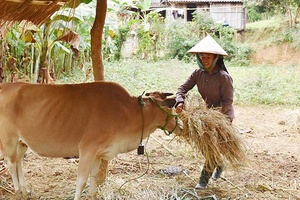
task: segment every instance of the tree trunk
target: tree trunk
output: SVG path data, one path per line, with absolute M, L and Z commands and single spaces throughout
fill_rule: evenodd
M 94 80 L 97 81 L 104 80 L 104 69 L 102 55 L 102 37 L 105 20 L 107 9 L 107 0 L 97 0 L 96 14 L 94 24 L 91 30 L 91 47 L 92 63 L 94 76 Z

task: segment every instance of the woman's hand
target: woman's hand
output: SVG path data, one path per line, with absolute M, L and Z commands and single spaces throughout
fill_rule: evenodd
M 184 103 L 179 103 L 176 108 L 176 113 L 181 113 L 184 108 Z

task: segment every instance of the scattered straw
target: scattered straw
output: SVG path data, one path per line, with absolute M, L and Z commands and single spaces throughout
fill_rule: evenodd
M 216 109 L 208 109 L 205 104 L 201 99 L 200 96 L 192 95 L 194 96 L 188 96 L 185 102 L 185 109 L 179 116 L 184 124 L 183 132 L 179 135 L 197 150 L 198 155 L 203 155 L 210 170 L 213 170 L 217 166 L 222 166 L 225 164 L 230 164 L 234 169 L 242 165 L 246 160 L 244 144 L 239 136 L 238 130 L 234 127 L 226 117 L 226 116 Z

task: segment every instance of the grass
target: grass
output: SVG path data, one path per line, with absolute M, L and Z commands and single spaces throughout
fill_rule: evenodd
M 300 88 L 298 82 L 300 75 L 299 67 L 291 66 L 287 67 L 260 66 L 256 67 L 236 67 L 231 69 L 234 80 L 235 94 L 235 102 L 238 104 L 244 104 L 253 105 L 257 104 L 268 105 L 275 105 L 296 106 L 300 106 Z
M 280 46 L 282 44 L 287 43 L 291 46 L 290 47 L 295 49 L 299 49 L 300 45 L 300 41 L 299 37 L 300 35 L 299 28 L 299 24 L 292 28 L 288 28 L 289 26 L 288 22 L 281 16 L 276 16 L 266 20 L 256 21 L 258 22 L 247 23 L 246 28 L 247 28 L 246 32 L 247 36 L 246 42 L 247 44 L 254 43 L 258 43 L 258 42 L 264 45 L 270 46 L 276 44 Z
M 266 20 L 262 20 L 255 22 L 247 23 L 246 25 L 247 29 L 255 29 L 272 28 L 279 28 L 281 24 L 284 21 L 279 17 L 273 17 L 271 18 Z
M 260 104 L 265 105 L 280 105 L 296 107 L 300 105 L 300 89 L 299 85 L 300 75 L 300 66 L 266 66 L 244 67 L 231 67 L 230 63 L 226 64 L 229 71 L 233 78 L 235 91 L 234 104 L 243 105 L 256 105 Z M 197 67 L 197 63 L 186 63 L 176 60 L 165 60 L 154 62 L 149 62 L 141 60 L 122 60 L 124 61 L 117 62 L 105 63 L 105 79 L 108 81 L 112 81 L 117 82 L 124 86 L 131 94 L 136 96 L 141 94 L 145 91 L 160 91 L 176 93 L 177 89 Z M 59 81 L 59 83 L 89 82 L 94 80 L 92 74 L 90 74 L 87 80 L 83 71 L 77 71 L 73 72 L 73 76 L 64 78 Z M 197 92 L 196 87 L 190 92 Z

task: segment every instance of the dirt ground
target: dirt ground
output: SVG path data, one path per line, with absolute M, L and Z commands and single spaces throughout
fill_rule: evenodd
M 110 162 L 108 175 L 105 183 L 97 189 L 99 199 L 199 199 L 277 199 L 300 200 L 300 110 L 277 107 L 258 106 L 254 107 L 235 106 L 236 112 L 236 117 L 234 124 L 239 130 L 248 147 L 247 154 L 250 162 L 241 166 L 240 170 L 234 171 L 230 168 L 226 168 L 221 178 L 216 181 L 210 181 L 209 186 L 206 190 L 197 191 L 193 189 L 197 182 L 203 162 L 188 145 L 172 136 L 165 136 L 163 132 L 159 130 L 154 133 L 146 144 L 147 155 L 137 155 L 136 151 L 120 155 Z M 72 199 L 75 191 L 77 160 L 73 159 L 69 160 L 65 159 L 42 158 L 29 151 L 24 159 L 24 171 L 26 180 L 31 192 L 26 198 L 14 194 L 11 179 L 3 161 L 0 161 L 0 199 Z M 85 192 L 82 199 L 89 199 Z

